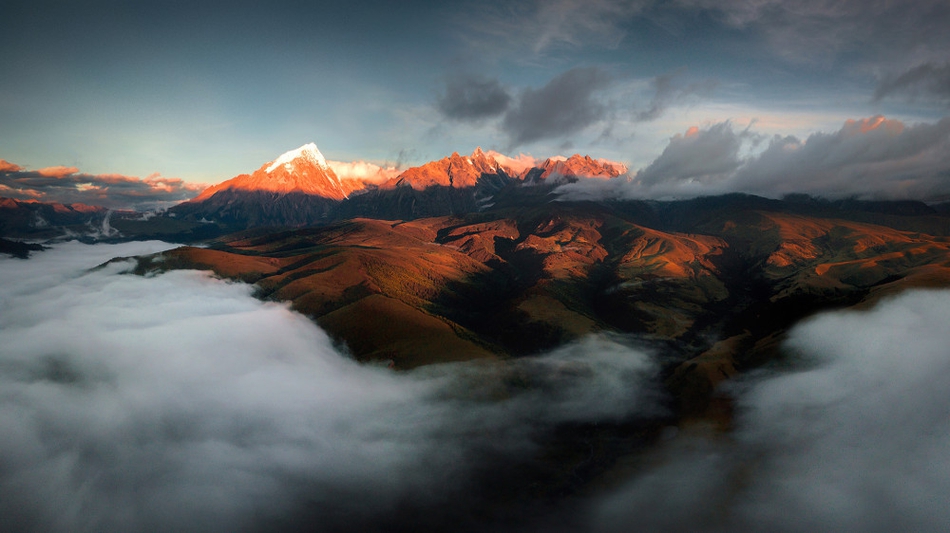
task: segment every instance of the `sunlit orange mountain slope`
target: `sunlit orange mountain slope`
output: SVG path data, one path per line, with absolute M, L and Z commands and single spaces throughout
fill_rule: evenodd
M 423 190 L 429 187 L 436 186 L 459 188 L 474 187 L 483 175 L 515 176 L 512 172 L 500 164 L 493 158 L 485 154 L 479 147 L 471 156 L 464 157 L 455 152 L 451 156 L 416 167 L 411 168 L 385 183 L 380 188 L 385 190 L 403 186 L 411 187 L 416 190 Z
M 141 269 L 197 268 L 214 270 L 218 275 L 255 283 L 262 298 L 291 302 L 294 308 L 310 316 L 361 360 L 391 361 L 398 368 L 477 357 L 503 357 L 536 352 L 597 330 L 633 333 L 649 342 L 675 345 L 681 357 L 668 366 L 667 385 L 681 404 L 677 412 L 705 416 L 717 382 L 778 356 L 778 341 L 794 322 L 823 308 L 862 305 L 907 287 L 950 286 L 950 226 L 947 218 L 935 214 L 879 216 L 887 225 L 864 222 L 869 212 L 826 202 L 815 207 L 738 195 L 684 202 L 544 203 L 408 221 L 359 218 L 317 227 L 270 232 L 258 229 L 221 238 L 209 248 L 184 247 L 141 262 Z M 931 233 L 903 228 L 927 226 Z
M 250 226 L 299 226 L 360 217 L 404 219 L 468 213 L 490 208 L 496 195 L 507 188 L 544 183 L 554 185 L 579 179 L 616 177 L 627 170 L 623 165 L 605 160 L 594 160 L 588 156 L 554 157 L 541 162 L 536 166 L 511 164 L 511 159 L 477 148 L 469 157 L 456 154 L 409 169 L 380 184 L 354 179 L 339 179 L 312 143 L 286 153 L 249 175 L 242 175 L 210 188 L 194 199 L 171 209 L 169 214 L 179 219 L 212 223 L 230 231 Z
M 529 169 L 522 174 L 522 179 L 528 183 L 538 183 L 559 184 L 575 182 L 579 179 L 594 178 L 608 179 L 616 177 L 627 172 L 627 167 L 621 164 L 602 159 L 596 160 L 588 156 L 582 156 L 577 153 L 568 158 L 556 157 L 547 159 L 535 168 Z
M 291 193 L 299 193 L 337 200 L 343 200 L 350 192 L 329 166 L 324 157 L 315 144 L 310 143 L 282 155 L 275 160 L 267 163 L 251 174 L 243 174 L 206 189 L 191 201 L 202 202 L 224 191 L 256 191 L 286 194 Z

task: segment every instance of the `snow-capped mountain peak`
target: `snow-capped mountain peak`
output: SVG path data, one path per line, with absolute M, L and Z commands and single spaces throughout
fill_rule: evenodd
M 200 201 L 210 198 L 220 192 L 228 190 L 236 190 L 266 192 L 281 194 L 298 193 L 338 201 L 346 199 L 350 192 L 360 187 L 350 183 L 344 185 L 314 143 L 308 143 L 294 150 L 286 152 L 270 163 L 266 163 L 252 174 L 243 174 L 208 188 L 193 200 Z
M 267 173 L 271 173 L 282 165 L 290 165 L 296 160 L 303 159 L 315 164 L 324 169 L 328 169 L 329 167 L 324 157 L 315 144 L 311 142 L 293 150 L 284 153 L 271 163 L 265 170 Z

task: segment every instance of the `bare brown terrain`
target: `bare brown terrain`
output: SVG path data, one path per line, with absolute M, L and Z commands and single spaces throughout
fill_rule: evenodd
M 504 208 L 478 213 L 400 221 L 355 219 L 323 226 L 270 232 L 258 230 L 220 238 L 208 248 L 183 247 L 142 262 L 142 268 L 197 268 L 213 270 L 219 276 L 255 283 L 261 297 L 286 302 L 311 317 L 360 360 L 378 360 L 402 369 L 438 362 L 536 353 L 593 332 L 622 332 L 662 345 L 675 345 L 680 359 L 669 362 L 665 379 L 683 417 L 723 418 L 721 402 L 716 401 L 715 387 L 725 379 L 781 356 L 779 344 L 786 330 L 798 320 L 821 309 L 865 305 L 907 288 L 950 286 L 950 227 L 942 216 L 881 217 L 891 225 L 871 224 L 860 211 L 802 212 L 786 204 L 749 197 L 725 197 L 717 201 L 707 200 L 680 213 L 681 205 L 545 203 L 521 209 Z M 917 231 L 928 224 L 933 233 Z

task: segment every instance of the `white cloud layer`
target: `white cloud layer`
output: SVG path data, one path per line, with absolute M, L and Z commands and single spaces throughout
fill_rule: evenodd
M 535 437 L 553 424 L 618 419 L 633 413 L 656 413 L 657 403 L 646 383 L 656 370 L 648 355 L 602 338 L 590 338 L 540 358 L 521 359 L 511 364 L 483 363 L 435 366 L 407 374 L 359 364 L 341 355 L 326 335 L 309 320 L 282 305 L 254 300 L 249 286 L 217 280 L 195 271 L 177 271 L 151 277 L 121 275 L 132 263 L 117 262 L 90 273 L 84 270 L 112 257 L 156 252 L 169 245 L 153 242 L 111 246 L 65 243 L 28 260 L 0 259 L 0 454 L 0 530 L 9 531 L 232 531 L 290 529 L 304 516 L 307 528 L 331 530 L 344 524 L 352 530 L 392 514 L 401 502 L 423 503 L 449 497 L 465 485 L 466 473 L 485 455 L 511 457 L 533 450 Z
M 362 161 L 343 162 L 330 160 L 326 160 L 328 165 L 341 180 L 355 180 L 368 183 L 379 184 L 383 183 L 396 176 L 401 172 L 397 167 L 392 166 L 382 167 L 373 163 Z
M 595 506 L 593 528 L 605 531 L 629 531 L 633 523 L 639 531 L 887 532 L 896 531 L 947 531 L 950 524 L 950 404 L 950 353 L 950 333 L 945 324 L 950 308 L 950 290 L 906 293 L 871 310 L 826 313 L 806 321 L 791 332 L 787 347 L 798 356 L 798 370 L 773 373 L 747 381 L 739 397 L 738 428 L 727 441 L 713 442 L 678 440 L 666 450 L 656 466 Z
M 649 416 L 661 413 L 649 379 L 657 370 L 648 355 L 595 336 L 544 356 L 512 362 L 438 365 L 403 374 L 358 364 L 340 354 L 321 330 L 283 305 L 254 300 L 249 286 L 216 280 L 195 271 L 177 271 L 147 278 L 121 274 L 131 264 L 121 261 L 89 273 L 84 270 L 110 258 L 160 251 L 169 245 L 151 242 L 92 246 L 66 242 L 27 261 L 0 258 L 0 471 L 0 529 L 6 531 L 287 530 L 303 524 L 313 529 L 373 527 L 407 501 L 454 505 L 469 471 L 493 457 L 515 457 L 534 449 L 536 436 L 556 423 L 617 420 L 634 413 Z M 884 301 L 872 310 L 822 313 L 790 332 L 791 367 L 764 372 L 733 386 L 738 399 L 737 430 L 718 442 L 675 437 L 625 485 L 592 503 L 588 527 L 595 531 L 942 531 L 950 528 L 950 371 L 949 291 L 917 291 Z

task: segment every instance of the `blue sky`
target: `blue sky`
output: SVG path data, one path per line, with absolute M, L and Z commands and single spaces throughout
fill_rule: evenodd
M 846 120 L 882 115 L 905 124 L 936 123 L 950 112 L 950 6 L 943 0 L 902 2 L 741 0 L 603 1 L 564 0 L 529 2 L 231 2 L 5 2 L 0 9 L 0 159 L 31 169 L 53 166 L 76 167 L 89 174 L 155 175 L 211 184 L 253 170 L 283 152 L 313 140 L 329 159 L 409 165 L 480 147 L 541 157 L 576 152 L 622 161 L 634 169 L 646 168 L 693 125 L 705 131 L 727 121 L 736 132 L 798 137 L 839 131 Z

